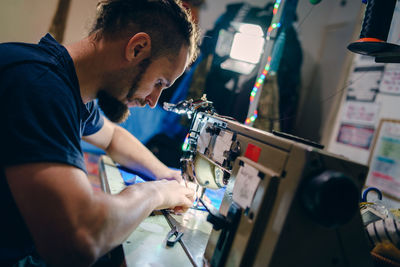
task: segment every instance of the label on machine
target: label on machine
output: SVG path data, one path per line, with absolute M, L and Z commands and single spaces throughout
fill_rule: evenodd
M 217 162 L 222 165 L 223 162 L 226 157 L 224 154 L 225 151 L 229 151 L 232 144 L 232 140 L 233 134 L 232 132 L 225 131 L 221 131 L 217 137 L 214 148 L 213 149 L 213 159 Z
M 258 175 L 259 171 L 255 168 L 249 165 L 250 164 L 243 163 L 243 166 L 240 167 L 236 178 L 233 190 L 233 201 L 237 203 L 241 207 L 245 209 L 251 206 L 254 196 L 258 186 L 261 179 Z

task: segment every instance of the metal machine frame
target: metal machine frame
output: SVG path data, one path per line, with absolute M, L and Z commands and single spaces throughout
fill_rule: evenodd
M 358 207 L 359 193 L 364 183 L 368 168 L 343 157 L 331 154 L 304 141 L 291 136 L 291 140 L 244 125 L 214 113 L 211 103 L 204 99 L 198 102 L 185 103 L 185 109 L 190 108 L 193 119 L 182 161 L 183 176 L 187 179 L 197 181 L 202 187 L 217 188 L 226 185 L 226 191 L 219 213 L 211 210 L 208 219 L 214 226 L 206 248 L 205 259 L 213 266 L 372 266 L 364 230 Z M 166 107 L 176 112 L 182 104 Z

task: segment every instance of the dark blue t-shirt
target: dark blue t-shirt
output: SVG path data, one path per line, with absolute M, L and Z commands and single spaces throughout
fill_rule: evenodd
M 28 163 L 41 162 L 51 162 L 68 164 L 86 171 L 83 154 L 80 144 L 82 136 L 93 134 L 103 126 L 104 121 L 95 102 L 83 103 L 81 98 L 79 84 L 73 62 L 66 49 L 48 34 L 37 44 L 11 43 L 0 44 L 0 111 L 2 115 L 0 137 L 1 142 L 0 199 L 0 212 L 2 219 L 0 230 L 0 266 L 5 258 L 18 258 L 31 250 L 33 246 L 33 241 L 13 199 L 4 174 L 4 167 Z

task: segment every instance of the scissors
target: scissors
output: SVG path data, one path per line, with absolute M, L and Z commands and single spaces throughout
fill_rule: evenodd
M 167 235 L 166 242 L 166 246 L 171 247 L 173 247 L 176 243 L 180 241 L 182 236 L 183 236 L 183 232 L 179 232 L 177 229 L 176 225 L 175 224 Z
M 162 213 L 165 217 L 170 223 L 171 227 L 171 229 L 168 233 L 166 239 L 166 246 L 169 247 L 173 247 L 176 243 L 180 241 L 184 233 L 183 231 L 179 231 L 178 227 L 179 225 L 179 223 L 171 216 L 167 210 L 161 210 Z
M 369 188 L 365 189 L 362 195 L 361 202 L 367 202 L 367 197 L 369 193 L 369 192 L 373 191 L 377 193 L 379 201 L 380 200 L 382 200 L 382 193 L 378 188 L 374 187 L 367 187 Z

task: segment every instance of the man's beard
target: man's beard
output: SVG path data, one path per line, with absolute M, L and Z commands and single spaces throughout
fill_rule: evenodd
M 125 121 L 129 117 L 130 113 L 128 106 L 121 101 L 110 93 L 111 89 L 101 89 L 97 94 L 98 104 L 103 112 L 110 121 L 117 123 L 121 123 Z M 130 99 L 134 94 L 136 92 L 144 74 L 150 64 L 151 60 L 147 58 L 142 61 L 138 66 L 138 73 L 135 77 L 127 96 L 127 99 Z M 136 99 L 140 105 L 145 105 L 145 100 L 140 99 Z M 113 89 L 114 91 L 117 89 Z
M 129 108 L 122 102 L 104 90 L 102 90 L 97 93 L 98 104 L 103 112 L 107 118 L 113 122 L 117 123 L 121 123 L 123 122 L 129 117 L 130 113 Z

